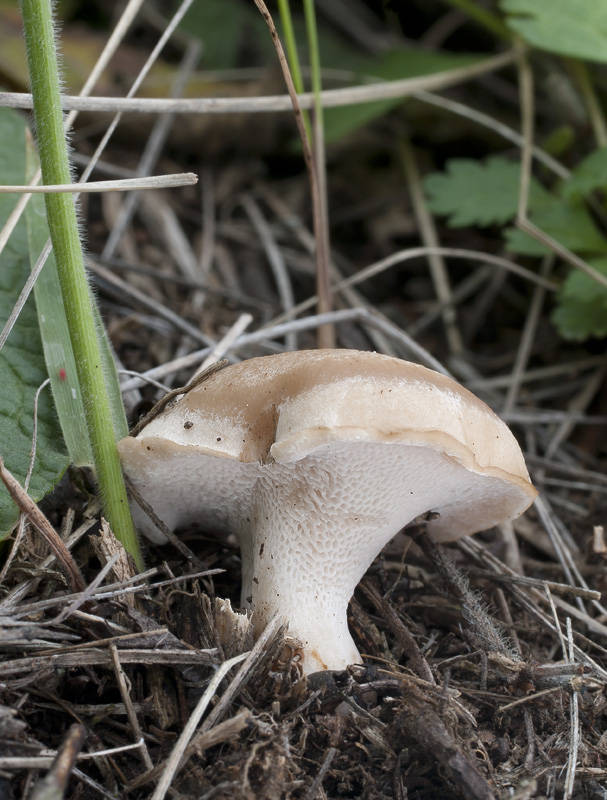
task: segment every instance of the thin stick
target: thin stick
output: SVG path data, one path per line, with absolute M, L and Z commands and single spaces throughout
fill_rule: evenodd
M 261 210 L 251 195 L 245 193 L 240 200 L 241 204 L 250 220 L 259 237 L 274 276 L 278 293 L 283 310 L 283 315 L 288 319 L 293 317 L 294 299 L 293 290 L 289 274 L 286 268 L 282 254 L 270 227 Z M 286 336 L 287 350 L 297 350 L 297 336 L 292 332 Z
M 80 93 L 81 98 L 87 97 L 92 91 L 99 78 L 110 61 L 126 32 L 145 0 L 130 0 L 113 31 L 91 73 Z M 49 239 L 34 266 L 0 335 L 0 350 L 2 349 L 52 249 L 51 241 Z M 2 252 L 29 202 L 32 194 L 22 194 L 0 233 L 0 253 Z M 79 110 L 72 110 L 67 116 L 64 123 L 64 131 L 68 133 L 79 113 Z M 41 172 L 39 168 L 30 181 L 31 186 L 37 185 L 41 178 Z M 80 179 L 81 184 L 89 175 L 96 158 L 90 159 L 91 169 L 83 174 Z
M 418 225 L 421 238 L 425 246 L 438 249 L 440 244 L 434 220 L 429 212 L 422 187 L 420 175 L 411 144 L 406 138 L 402 136 L 399 149 L 416 220 Z M 463 341 L 457 325 L 455 309 L 452 303 L 452 294 L 448 271 L 443 256 L 436 251 L 428 255 L 428 262 L 432 280 L 438 301 L 442 304 L 442 317 L 449 349 L 452 354 L 460 354 L 463 350 Z
M 524 139 L 519 132 L 487 114 L 452 99 L 421 90 L 412 94 L 414 98 L 424 103 L 430 104 L 486 127 L 508 141 L 520 147 L 524 145 Z M 532 153 L 535 158 L 559 177 L 565 180 L 572 174 L 568 169 L 538 146 L 533 144 Z
M 579 720 L 579 712 L 578 693 L 574 683 L 570 691 L 570 742 L 569 753 L 566 776 L 564 785 L 563 800 L 570 800 L 573 794 L 575 778 L 581 735 Z M 570 663 L 574 663 L 575 657 L 574 658 L 573 636 L 571 620 L 568 616 L 567 623 L 568 659 Z
M 314 102 L 312 132 L 313 130 L 313 163 L 316 180 L 316 190 L 313 194 L 313 218 L 316 246 L 316 272 L 318 303 L 318 313 L 330 312 L 333 307 L 333 300 L 330 288 L 330 275 L 331 261 L 325 147 L 320 54 L 316 21 L 314 0 L 303 0 L 304 14 L 306 25 Z M 318 327 L 317 338 L 319 348 L 334 348 L 336 344 L 335 330 L 331 325 Z
M 138 164 L 136 172 L 139 176 L 143 176 L 154 168 L 175 118 L 174 114 L 165 114 L 158 118 L 155 123 Z M 136 192 L 126 198 L 120 209 L 119 214 L 103 249 L 103 257 L 108 258 L 112 255 L 124 231 L 127 227 L 137 206 L 139 198 Z M 186 84 L 200 57 L 201 45 L 198 40 L 194 40 L 187 48 L 170 91 L 170 97 L 180 97 L 183 93 Z
M 575 59 L 570 59 L 569 64 L 578 83 L 587 108 L 589 118 L 591 122 L 596 142 L 598 148 L 603 148 L 607 147 L 607 123 L 599 100 L 589 72 L 588 64 L 581 60 Z
M 198 178 L 195 173 L 175 173 L 175 174 L 103 181 L 96 181 L 79 184 L 66 184 L 35 186 L 29 185 L 0 185 L 0 194 L 18 193 L 23 194 L 47 194 L 70 193 L 76 194 L 97 192 L 101 193 L 179 187 L 197 184 Z
M 37 389 L 34 400 L 33 418 L 32 441 L 29 464 L 23 487 L 26 493 L 27 493 L 35 465 L 37 446 L 38 416 L 38 409 L 40 394 L 50 383 L 50 379 L 47 378 Z M 23 536 L 25 532 L 25 515 L 21 513 L 18 527 L 11 550 L 0 572 L 0 585 L 2 585 L 20 545 Z
M 94 97 L 82 98 L 76 96 L 62 95 L 62 106 L 64 110 L 76 109 L 82 111 L 124 113 L 164 113 L 169 112 L 189 114 L 260 113 L 293 112 L 291 95 L 283 95 L 263 97 L 179 99 Z M 474 64 L 430 75 L 393 81 L 385 81 L 342 89 L 322 90 L 321 97 L 324 108 L 345 106 L 387 99 L 398 99 L 406 97 L 417 91 L 424 90 L 430 91 L 444 89 L 511 65 L 516 59 L 514 51 L 507 51 Z M 28 109 L 32 107 L 31 94 L 0 92 L 0 107 Z M 314 93 L 306 93 L 298 96 L 298 108 L 303 109 L 312 109 L 314 104 Z
M 165 537 L 175 548 L 179 552 L 191 563 L 198 569 L 203 569 L 203 564 L 188 546 L 157 516 L 152 507 L 141 495 L 133 484 L 129 477 L 125 475 L 125 480 L 129 493 L 144 513 L 148 516 L 151 521 Z
M 502 410 L 504 414 L 511 413 L 515 406 L 522 381 L 523 375 L 528 362 L 535 339 L 536 332 L 545 299 L 545 288 L 535 285 L 531 301 L 524 325 L 511 376 L 505 401 Z M 541 268 L 541 276 L 548 277 L 554 263 L 554 257 L 550 255 L 544 259 Z
M 517 44 L 520 100 L 521 104 L 521 122 L 523 143 L 521 150 L 521 167 L 517 216 L 521 219 L 527 219 L 527 214 L 533 154 L 532 150 L 534 126 L 534 93 L 533 76 L 527 56 L 527 52 L 522 42 L 518 39 Z
M 321 766 L 310 787 L 304 796 L 303 800 L 313 800 L 318 797 L 319 793 L 321 791 L 323 781 L 337 752 L 336 747 L 329 747 L 327 750 Z
M 412 259 L 434 255 L 441 255 L 447 257 L 477 261 L 496 266 L 516 274 L 537 285 L 542 286 L 550 291 L 556 292 L 559 287 L 556 283 L 540 276 L 521 266 L 507 259 L 495 255 L 459 248 L 425 247 L 409 248 L 397 252 L 360 270 L 350 277 L 341 280 L 332 286 L 332 292 L 334 293 L 368 280 L 393 266 L 400 264 Z M 299 314 L 311 308 L 317 302 L 317 297 L 313 296 L 294 307 L 294 313 Z M 283 321 L 284 317 L 280 315 L 268 325 Z
M 209 354 L 203 361 L 192 377 L 190 382 L 194 380 L 204 373 L 208 368 L 222 360 L 226 354 L 232 347 L 235 341 L 242 335 L 253 319 L 252 315 L 246 313 L 241 314 L 233 325 L 219 341 Z
M 80 724 L 73 724 L 69 729 L 53 762 L 49 772 L 42 780 L 37 783 L 30 796 L 31 800 L 53 800 L 63 797 L 77 758 L 84 744 L 87 734 L 85 726 Z
M 607 277 L 598 271 L 585 261 L 543 231 L 527 219 L 516 219 L 516 227 L 529 235 L 548 248 L 557 256 L 581 271 L 601 286 L 607 289 Z
M 53 551 L 61 568 L 67 579 L 72 591 L 79 592 L 84 591 L 85 583 L 80 571 L 67 548 L 48 520 L 10 472 L 5 468 L 3 458 L 0 456 L 0 478 L 14 501 L 20 509 L 27 517 L 31 523 L 42 536 Z
M 54 619 L 49 621 L 48 625 L 60 625 L 73 614 L 90 599 L 91 599 L 97 589 L 114 566 L 118 560 L 119 554 L 115 553 L 95 576 L 94 580 L 79 593 L 70 604 L 59 613 Z
M 111 34 L 78 97 L 84 98 L 89 95 L 113 56 L 128 28 L 134 19 L 145 0 L 129 0 L 129 1 Z M 1 253 L 23 213 L 30 199 L 29 195 L 24 195 L 19 200 L 5 225 L 0 233 L 0 253 Z M 66 134 L 70 130 L 79 113 L 79 110 L 72 110 L 65 119 L 64 128 Z M 41 172 L 39 168 L 29 183 L 33 186 L 38 184 L 41 178 Z
M 125 675 L 121 665 L 117 648 L 115 644 L 110 644 L 109 648 L 113 666 L 114 672 L 125 708 L 128 721 L 135 739 L 140 745 L 140 755 L 144 765 L 148 770 L 153 768 L 153 763 L 142 735 L 141 727 L 134 709 L 128 689 Z

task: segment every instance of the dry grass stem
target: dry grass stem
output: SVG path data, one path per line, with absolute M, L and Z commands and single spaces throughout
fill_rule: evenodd
M 158 114 L 167 113 L 190 114 L 259 113 L 293 112 L 291 95 L 271 97 L 235 98 L 160 99 L 127 97 L 123 98 L 94 97 L 83 98 L 65 95 L 61 98 L 64 110 L 122 113 L 149 113 Z M 419 90 L 433 91 L 444 89 L 498 70 L 511 65 L 515 59 L 515 54 L 509 51 L 479 63 L 428 76 L 383 82 L 348 88 L 322 91 L 321 98 L 324 109 L 394 98 L 404 98 Z M 31 109 L 31 95 L 23 93 L 0 92 L 0 107 Z M 312 93 L 297 95 L 299 108 L 309 110 L 313 108 L 314 98 Z

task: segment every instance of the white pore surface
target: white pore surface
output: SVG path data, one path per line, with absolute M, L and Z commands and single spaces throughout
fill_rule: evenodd
M 395 442 L 335 441 L 322 444 L 308 456 L 294 463 L 242 463 L 230 458 L 208 457 L 203 494 L 200 488 L 200 454 L 182 447 L 158 473 L 150 468 L 148 476 L 139 480 L 139 489 L 153 505 L 156 512 L 171 528 L 195 522 L 209 530 L 230 531 L 238 535 L 243 555 L 243 605 L 250 606 L 257 635 L 277 612 L 289 625 L 289 634 L 302 642 L 305 672 L 327 669 L 338 670 L 361 660 L 348 630 L 346 618 L 347 604 L 358 582 L 378 552 L 403 526 L 425 512 L 449 508 L 448 517 L 453 521 L 468 508 L 487 504 L 487 497 L 495 505 L 495 522 L 505 518 L 501 506 L 513 487 L 498 477 L 470 473 L 453 459 L 430 448 Z M 448 528 L 441 533 L 441 517 L 434 522 L 436 538 L 450 538 Z M 147 443 L 132 439 L 133 447 Z

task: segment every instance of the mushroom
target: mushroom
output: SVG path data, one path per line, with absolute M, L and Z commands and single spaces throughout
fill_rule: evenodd
M 215 531 L 235 534 L 240 545 L 243 571 L 241 604 L 249 611 L 256 636 L 277 612 L 288 624 L 289 634 L 301 642 L 303 671 L 338 670 L 362 660 L 347 627 L 347 605 L 363 573 L 387 542 L 408 523 L 431 510 L 427 533 L 436 541 L 450 541 L 520 516 L 536 497 L 520 449 L 510 430 L 484 403 L 451 379 L 419 365 L 375 353 L 346 350 L 318 350 L 293 352 L 256 358 L 217 371 L 146 425 L 136 438 L 127 437 L 118 444 L 124 470 L 147 502 L 171 530 L 194 522 Z M 135 509 L 137 526 L 155 542 L 165 538 L 143 513 Z

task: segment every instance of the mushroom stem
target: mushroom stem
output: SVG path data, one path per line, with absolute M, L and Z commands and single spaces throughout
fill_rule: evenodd
M 349 665 L 362 663 L 361 657 L 348 629 L 346 612 L 348 603 L 327 602 L 320 587 L 310 588 L 307 593 L 297 592 L 293 598 L 293 605 L 287 619 L 284 606 L 281 601 L 290 587 L 279 585 L 270 587 L 266 586 L 253 594 L 252 615 L 254 635 L 256 639 L 264 629 L 265 620 L 277 613 L 288 623 L 288 635 L 301 643 L 301 665 L 304 672 L 308 674 L 324 670 L 344 671 Z
M 287 623 L 289 635 L 302 643 L 302 669 L 307 673 L 328 669 L 341 670 L 362 660 L 347 627 L 347 606 L 356 586 L 376 554 L 403 525 L 403 518 L 411 519 L 427 510 L 427 499 L 402 491 L 403 463 L 395 481 L 353 467 L 347 446 L 334 445 L 330 468 L 326 464 L 326 454 L 320 451 L 298 462 L 264 467 L 255 492 L 256 499 L 250 519 L 251 531 L 243 535 L 243 604 L 251 608 L 255 636 L 259 634 L 277 612 Z M 371 462 L 377 454 L 377 444 L 361 443 Z M 246 543 L 252 540 L 254 547 L 250 565 Z M 400 461 L 407 457 L 393 449 L 392 456 Z M 347 500 L 343 501 L 344 485 L 348 485 Z M 378 504 L 376 498 L 383 494 L 383 502 Z

